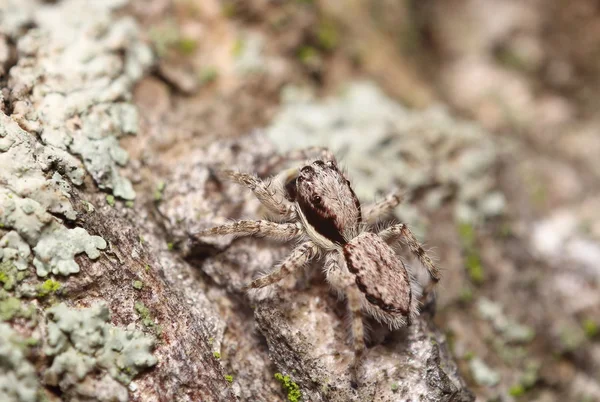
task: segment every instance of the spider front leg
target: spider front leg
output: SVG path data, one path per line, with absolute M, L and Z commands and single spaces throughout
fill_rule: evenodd
M 243 185 L 252 190 L 259 201 L 268 209 L 272 212 L 286 219 L 291 220 L 296 217 L 296 212 L 293 205 L 287 202 L 284 198 L 283 193 L 279 194 L 270 181 L 264 181 L 253 175 L 229 170 L 224 170 L 222 174 L 237 183 Z
M 212 236 L 219 235 L 250 236 L 266 237 L 278 239 L 284 241 L 288 241 L 298 237 L 304 232 L 300 223 L 280 223 L 264 220 L 242 220 L 210 228 L 193 234 L 194 237 Z
M 291 274 L 296 270 L 304 265 L 317 256 L 319 248 L 312 242 L 308 241 L 296 247 L 288 257 L 276 266 L 272 272 L 253 281 L 248 287 L 251 289 L 257 289 L 262 288 L 280 281 L 285 277 Z
M 390 213 L 392 209 L 399 205 L 403 201 L 403 197 L 399 191 L 394 191 L 386 196 L 383 200 L 370 204 L 364 207 L 363 212 L 364 219 L 368 223 L 374 223 L 380 218 Z
M 423 291 L 421 298 L 424 302 L 440 279 L 440 274 L 439 270 L 425 251 L 422 246 L 417 240 L 414 235 L 403 222 L 392 226 L 379 232 L 378 235 L 382 238 L 389 244 L 399 240 L 406 244 L 408 246 L 412 253 L 416 255 L 422 265 L 427 269 L 430 279 L 430 281 Z
M 345 264 L 341 265 L 340 261 L 344 257 L 334 252 L 326 255 L 325 262 L 325 273 L 329 282 L 340 294 L 344 294 L 346 297 L 351 317 L 351 322 L 354 356 L 351 368 L 351 376 L 353 384 L 358 385 L 358 370 L 364 354 L 365 348 L 364 331 L 362 307 L 362 300 L 363 296 L 355 282 L 355 277 L 345 269 Z

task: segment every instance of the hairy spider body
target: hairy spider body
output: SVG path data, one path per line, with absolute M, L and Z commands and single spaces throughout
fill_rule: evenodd
M 353 364 L 353 376 L 356 380 L 358 366 L 365 347 L 362 317 L 364 313 L 394 329 L 408 324 L 418 313 L 415 284 L 405 266 L 392 247 L 399 240 L 404 242 L 427 270 L 431 280 L 423 292 L 424 297 L 439 280 L 439 272 L 408 228 L 402 223 L 391 226 L 377 233 L 368 231 L 369 226 L 401 202 L 401 197 L 394 192 L 382 201 L 363 208 L 345 175 L 338 169 L 336 160 L 327 149 L 309 149 L 297 151 L 269 162 L 273 166 L 286 159 L 307 159 L 317 152 L 320 156 L 298 169 L 284 171 L 273 180 L 264 181 L 253 175 L 229 171 L 224 174 L 237 182 L 250 188 L 261 202 L 272 212 L 287 221 L 283 223 L 267 221 L 240 221 L 208 229 L 195 236 L 228 235 L 242 236 L 247 235 L 263 236 L 284 240 L 301 239 L 301 243 L 272 272 L 253 281 L 248 288 L 262 288 L 275 283 L 309 262 L 320 254 L 324 255 L 324 270 L 327 280 L 338 293 L 346 298 L 352 318 L 352 329 L 355 358 Z

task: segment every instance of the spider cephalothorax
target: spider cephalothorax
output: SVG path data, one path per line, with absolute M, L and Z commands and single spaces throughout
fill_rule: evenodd
M 425 296 L 439 280 L 439 272 L 406 225 L 401 223 L 391 226 L 376 233 L 369 231 L 370 225 L 401 202 L 401 198 L 396 193 L 392 193 L 382 201 L 363 208 L 345 175 L 339 170 L 332 154 L 325 149 L 309 149 L 297 151 L 271 161 L 268 165 L 275 165 L 284 159 L 306 159 L 317 151 L 321 157 L 308 162 L 299 169 L 288 170 L 271 180 L 264 181 L 253 175 L 229 171 L 225 172 L 226 176 L 250 188 L 261 202 L 285 222 L 279 223 L 265 220 L 257 221 L 240 221 L 208 229 L 196 236 L 223 235 L 255 235 L 287 240 L 300 239 L 300 244 L 272 272 L 253 281 L 248 287 L 255 289 L 274 284 L 315 258 L 318 254 L 323 254 L 325 276 L 333 288 L 346 298 L 352 317 L 352 329 L 355 357 L 353 368 L 357 368 L 365 346 L 362 317 L 364 313 L 393 328 L 404 326 L 418 314 L 415 284 L 405 266 L 392 247 L 399 241 L 403 241 L 418 258 L 430 275 L 430 283 L 423 292 Z

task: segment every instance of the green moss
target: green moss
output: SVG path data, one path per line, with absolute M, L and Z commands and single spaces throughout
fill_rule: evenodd
M 133 208 L 135 204 L 134 205 L 134 201 L 130 200 L 129 200 L 125 202 L 125 206 L 128 208 Z
M 197 47 L 197 41 L 191 38 L 180 38 L 177 43 L 177 48 L 180 53 L 184 55 L 189 55 L 193 54 Z
M 53 294 L 59 291 L 61 287 L 61 283 L 56 281 L 52 279 L 48 279 L 41 284 L 37 286 L 37 296 L 40 297 L 45 297 L 49 295 Z
M 171 251 L 174 249 L 174 243 L 170 242 L 168 242 L 167 244 L 167 248 L 170 252 Z
M 582 321 L 581 325 L 587 338 L 591 339 L 597 337 L 600 333 L 600 327 L 598 323 L 594 320 L 590 318 L 587 318 Z
M 5 290 L 11 290 L 14 286 L 14 281 L 12 276 L 10 276 L 4 272 L 0 272 L 0 283 L 2 283 Z
M 473 301 L 473 297 L 474 297 L 472 288 L 470 286 L 466 286 L 461 289 L 459 296 L 459 299 L 462 303 L 467 304 L 471 303 Z
M 162 200 L 163 196 L 164 189 L 166 188 L 166 184 L 164 181 L 160 181 L 157 185 L 154 194 L 154 200 L 157 201 L 157 202 Z
M 288 401 L 293 402 L 298 402 L 302 400 L 302 394 L 298 385 L 294 382 L 291 379 L 288 375 L 283 375 L 280 373 L 275 373 L 274 378 L 279 381 L 282 385 L 282 387 L 287 394 Z
M 501 49 L 496 55 L 497 61 L 501 64 L 507 67 L 520 71 L 525 71 L 528 69 L 527 62 L 519 55 L 513 51 L 509 49 Z
M 135 310 L 138 314 L 141 319 L 144 326 L 149 327 L 154 327 L 155 325 L 154 319 L 151 314 L 149 309 L 145 306 L 143 302 L 139 301 L 137 301 L 134 305 Z
M 398 383 L 395 382 L 391 384 L 391 391 L 395 393 L 396 392 L 398 391 L 399 387 Z
M 234 378 L 232 375 L 225 375 L 224 377 L 227 382 L 232 383 Z
M 470 351 L 466 351 L 463 355 L 463 359 L 468 360 L 466 361 L 472 360 L 475 356 L 474 352 Z
M 148 272 L 149 272 L 151 268 L 149 264 L 146 264 L 145 267 L 145 271 Z
M 142 281 L 137 280 L 133 282 L 133 288 L 137 290 L 141 290 L 142 289 L 144 285 Z
M 484 282 L 485 276 L 479 253 L 477 249 L 475 230 L 473 226 L 469 223 L 464 222 L 459 224 L 458 230 L 465 256 L 465 267 L 472 282 L 476 284 L 480 284 Z
M 311 46 L 304 46 L 299 49 L 298 53 L 298 57 L 301 62 L 306 65 L 314 65 L 320 63 L 320 56 L 318 50 Z
M 214 358 L 219 359 L 221 358 L 221 356 L 220 352 L 216 351 L 214 351 L 213 354 Z
M 331 20 L 323 20 L 318 26 L 316 33 L 318 41 L 320 47 L 325 50 L 330 51 L 336 48 L 339 42 L 339 36 L 336 27 Z
M 242 53 L 244 49 L 245 45 L 244 39 L 238 38 L 234 43 L 232 50 L 232 52 L 235 57 L 239 57 Z
M 218 76 L 218 72 L 216 68 L 212 67 L 206 67 L 201 70 L 199 76 L 200 83 L 201 85 L 205 85 L 210 83 L 216 80 Z
M 525 395 L 526 390 L 524 386 L 520 384 L 517 384 L 510 387 L 509 392 L 508 390 L 510 396 L 514 397 L 518 397 L 523 395 L 524 393 Z
M 15 265 L 8 261 L 3 261 L 5 262 L 0 263 L 0 282 L 4 290 L 12 290 L 17 282 L 19 282 L 18 277 L 18 272 Z
M 237 8 L 235 4 L 231 2 L 226 2 L 222 7 L 221 11 L 222 11 L 223 16 L 227 17 L 228 18 L 234 17 L 237 13 Z
M 112 195 L 110 194 L 106 196 L 106 201 L 109 206 L 111 206 L 111 207 L 115 205 L 115 197 Z
M 27 338 L 23 341 L 23 345 L 26 347 L 34 347 L 39 345 L 40 344 L 40 340 L 36 338 L 30 337 L 28 338 Z

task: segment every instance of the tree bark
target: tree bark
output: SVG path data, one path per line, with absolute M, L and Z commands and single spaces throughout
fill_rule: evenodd
M 290 277 L 269 292 L 249 298 L 242 287 L 288 253 L 291 247 L 258 239 L 215 239 L 206 244 L 191 240 L 190 233 L 228 219 L 260 216 L 263 211 L 247 190 L 218 180 L 213 172 L 226 165 L 253 172 L 275 151 L 260 133 L 183 151 L 174 159 L 154 155 L 151 164 L 135 159 L 126 172 L 119 169 L 127 160 L 118 138 L 137 132 L 137 111 L 130 101 L 133 87 L 153 63 L 133 21 L 112 10 L 122 2 L 114 1 L 91 7 L 84 1 L 38 2 L 31 0 L 17 5 L 9 1 L 2 5 L 2 41 L 17 57 L 1 60 L 6 75 L 0 133 L 2 162 L 0 188 L 7 201 L 0 210 L 0 238 L 13 231 L 26 240 L 31 255 L 22 254 L 30 277 L 16 279 L 15 286 L 5 288 L 4 301 L 14 298 L 37 311 L 35 319 L 13 315 L 6 320 L 21 337 L 33 337 L 38 343 L 27 350 L 27 361 L 35 367 L 36 382 L 28 387 L 51 400 L 227 401 L 241 400 L 256 401 L 294 400 L 299 390 L 304 401 L 391 401 L 396 400 L 473 401 L 448 352 L 444 336 L 432 325 L 430 313 L 424 313 L 409 327 L 392 333 L 372 322 L 372 340 L 361 369 L 361 386 L 352 388 L 348 368 L 352 354 L 346 327 L 346 306 L 330 293 L 316 262 L 303 278 Z M 50 381 L 47 372 L 59 359 L 48 352 L 54 323 L 61 320 L 48 311 L 56 302 L 65 302 L 78 320 L 87 309 L 104 303 L 110 312 L 110 321 L 88 330 L 109 339 L 108 332 L 121 328 L 153 342 L 152 358 L 138 364 L 140 375 L 131 374 L 128 365 L 117 367 L 133 378 L 124 380 L 99 363 L 82 376 L 71 375 L 75 368 L 65 364 L 61 381 Z M 40 234 L 28 237 L 27 215 L 12 216 L 7 199 L 36 203 L 35 222 Z M 54 259 L 59 258 L 79 273 L 54 272 Z M 60 327 L 69 347 L 80 351 L 73 331 Z M 34 258 L 52 273 L 47 277 L 34 275 Z M 45 259 L 40 246 L 42 240 L 58 244 Z M 60 283 L 60 289 L 41 292 L 49 278 Z M 109 381 L 115 393 L 94 392 Z M 16 267 L 18 259 L 8 258 L 8 245 L 1 256 Z M 16 368 L 2 367 L 0 380 Z M 149 140 L 142 125 L 138 141 Z M 139 121 L 152 121 L 142 108 Z M 23 171 L 38 181 L 25 181 Z M 89 359 L 97 359 L 100 351 L 89 354 Z M 72 248 L 72 255 L 62 255 L 63 250 Z M 0 342 L 13 342 L 7 335 Z M 72 231 L 82 227 L 87 234 Z

